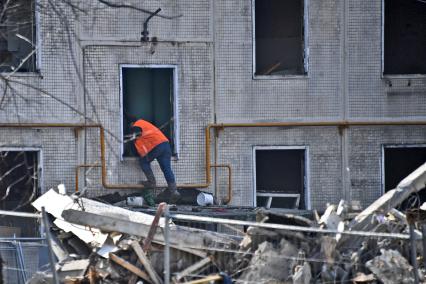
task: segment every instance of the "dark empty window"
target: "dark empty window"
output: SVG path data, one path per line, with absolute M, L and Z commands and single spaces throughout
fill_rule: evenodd
M 426 147 L 384 147 L 384 170 L 385 176 L 384 183 L 385 191 L 387 191 L 396 188 L 399 182 L 415 170 L 424 163 L 426 162 Z
M 306 177 L 305 162 L 305 149 L 256 149 L 255 153 L 257 206 L 261 206 L 275 208 L 297 208 L 302 209 L 306 208 L 305 199 L 305 181 Z
M 384 22 L 384 74 L 426 74 L 426 2 L 418 0 L 384 0 L 385 9 Z
M 0 151 L 0 209 L 3 210 L 17 211 L 34 213 L 35 211 L 31 204 L 39 195 L 38 162 L 38 152 L 34 151 Z M 39 226 L 36 219 L 11 216 L 0 216 L 0 237 L 30 237 L 39 236 Z
M 36 40 L 35 17 L 35 5 L 34 0 L 0 0 L 0 72 L 8 72 L 17 70 L 19 72 L 32 72 L 36 70 L 36 57 L 35 52 Z
M 130 124 L 129 119 L 136 118 L 148 121 L 158 127 L 166 136 L 169 140 L 174 154 L 176 154 L 175 140 L 174 115 L 174 68 L 156 68 L 122 67 L 122 74 L 123 122 L 123 134 L 126 135 L 130 133 Z M 123 156 L 137 156 L 132 143 L 124 143 Z
M 303 0 L 257 0 L 254 2 L 255 12 L 255 73 L 257 75 L 290 75 L 305 74 L 304 61 L 304 9 Z
M 393 146 L 384 148 L 384 186 L 385 192 L 395 188 L 402 180 L 426 162 L 426 147 L 415 146 L 405 147 L 397 147 Z M 405 208 L 415 206 L 417 207 L 426 201 L 426 192 L 423 188 L 418 194 L 414 194 L 410 197 L 402 204 L 402 208 Z

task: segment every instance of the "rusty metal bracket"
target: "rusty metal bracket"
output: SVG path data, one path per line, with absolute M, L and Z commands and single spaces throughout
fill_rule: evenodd
M 168 204 L 163 202 L 159 204 L 157 209 L 156 214 L 152 223 L 151 224 L 150 231 L 149 229 L 148 235 L 145 239 L 143 243 L 143 250 L 144 252 L 148 252 L 149 251 L 151 247 L 151 243 L 154 236 L 156 232 L 157 226 L 158 228 L 159 221 L 167 205 Z

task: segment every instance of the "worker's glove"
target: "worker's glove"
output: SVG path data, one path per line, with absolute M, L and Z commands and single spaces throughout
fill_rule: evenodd
M 124 143 L 127 143 L 135 140 L 142 135 L 142 131 L 140 127 L 132 127 L 131 130 L 131 134 L 125 135 L 124 138 Z

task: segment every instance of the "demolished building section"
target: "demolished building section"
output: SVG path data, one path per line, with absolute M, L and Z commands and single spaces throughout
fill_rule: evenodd
M 28 283 L 42 283 L 41 281 L 77 283 L 136 283 L 139 279 L 145 283 L 209 283 L 217 281 L 221 283 L 288 283 L 417 283 L 425 280 L 426 248 L 421 245 L 426 239 L 422 234 L 426 215 L 417 211 L 408 211 L 408 217 L 396 208 L 411 194 L 425 187 L 426 177 L 426 163 L 401 182 L 395 190 L 394 199 L 381 198 L 362 211 L 355 205 L 343 201 L 336 205 L 330 205 L 321 217 L 305 217 L 271 209 L 259 209 L 256 214 L 257 222 L 183 214 L 164 203 L 158 205 L 156 216 L 119 207 L 82 197 L 63 195 L 51 190 L 40 197 L 33 204 L 38 211 L 46 211 L 53 220 L 47 232 L 51 235 L 49 246 L 55 254 L 54 269 L 49 268 L 33 276 Z M 212 222 L 233 227 L 239 234 L 222 233 L 176 225 L 172 221 Z M 63 234 L 75 235 L 80 241 L 78 248 L 66 245 Z M 360 224 L 368 224 L 366 230 L 360 230 Z M 237 228 L 247 228 L 244 232 Z M 367 218 L 368 222 L 361 222 Z
M 0 2 L 0 208 L 5 211 L 0 219 L 1 254 L 4 260 L 4 278 L 11 283 L 25 283 L 40 267 L 59 280 L 95 282 L 137 281 L 166 282 L 165 247 L 170 244 L 170 272 L 177 282 L 218 279 L 245 282 L 257 275 L 262 275 L 256 282 L 292 281 L 297 283 L 341 281 L 370 282 L 403 281 L 412 282 L 423 278 L 422 248 L 411 245 L 409 238 L 422 239 L 421 211 L 405 211 L 409 207 L 419 208 L 426 198 L 422 182 L 415 186 L 397 185 L 407 175 L 426 161 L 426 50 L 424 46 L 426 4 L 424 0 L 319 1 L 301 0 L 183 0 L 177 1 L 155 0 L 8 0 Z M 130 131 L 130 115 L 146 119 L 162 129 L 170 142 L 173 156 L 171 163 L 179 186 L 200 189 L 211 198 L 199 203 L 210 207 L 187 207 L 189 212 L 170 205 L 172 224 L 143 213 L 157 214 L 155 209 L 140 208 L 143 175 L 126 137 Z M 116 203 L 112 206 L 95 202 L 104 194 L 129 195 L 128 202 Z M 29 204 L 39 197 L 58 199 L 56 203 L 34 208 Z M 160 188 L 166 184 L 155 161 L 153 167 Z M 67 187 L 58 195 L 48 190 L 61 183 Z M 51 238 L 46 242 L 42 227 L 51 228 Z M 43 281 L 46 275 L 40 272 L 32 281 Z M 255 212 L 255 207 L 266 207 L 267 211 Z M 250 223 L 257 212 L 259 223 Z M 219 215 L 223 220 L 205 218 Z M 166 223 L 171 231 L 165 237 Z

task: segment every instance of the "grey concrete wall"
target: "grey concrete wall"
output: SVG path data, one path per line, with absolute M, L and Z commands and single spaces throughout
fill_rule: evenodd
M 399 76 L 382 76 L 382 66 L 381 51 L 382 47 L 381 16 L 381 1 L 362 1 L 350 0 L 348 3 L 347 32 L 347 45 L 348 77 L 347 81 L 348 89 L 348 102 L 349 116 L 353 118 L 387 118 L 406 119 L 425 118 L 426 108 L 426 76 L 407 75 Z
M 155 48 L 155 54 L 150 53 L 150 44 L 130 47 L 104 46 L 89 46 L 85 49 L 84 56 L 85 79 L 87 91 L 87 103 L 88 115 L 94 119 L 99 119 L 112 135 L 107 135 L 107 147 L 108 177 L 111 183 L 134 183 L 144 178 L 135 159 L 127 158 L 121 161 L 120 142 L 112 136 L 121 138 L 120 75 L 120 64 L 147 65 L 151 64 L 176 65 L 179 92 L 177 100 L 178 108 L 178 125 L 180 137 L 178 153 L 180 157 L 172 163 L 179 184 L 188 183 L 201 183 L 205 182 L 204 135 L 204 128 L 212 119 L 212 92 L 213 88 L 212 71 L 212 49 L 209 43 L 188 43 L 184 45 L 167 43 L 158 43 Z M 90 162 L 95 162 L 98 155 L 93 155 L 99 147 L 97 143 L 89 143 L 88 150 L 88 155 Z M 165 185 L 164 179 L 155 162 L 159 185 Z
M 309 67 L 307 76 L 253 79 L 253 51 L 252 0 L 164 0 L 126 1 L 131 4 L 151 10 L 161 7 L 163 15 L 183 15 L 172 20 L 155 17 L 149 23 L 150 36 L 157 38 L 157 43 L 140 43 L 140 32 L 147 15 L 133 9 L 113 9 L 94 1 L 77 2 L 89 12 L 82 14 L 61 4 L 52 10 L 47 1 L 43 0 L 46 10 L 40 14 L 40 32 L 42 40 L 40 47 L 41 64 L 39 73 L 12 75 L 14 89 L 8 88 L 7 97 L 0 109 L 0 121 L 5 122 L 100 122 L 107 129 L 107 167 L 108 181 L 116 183 L 133 183 L 141 179 L 142 175 L 135 159 L 120 160 L 120 151 L 120 64 L 169 64 L 177 66 L 179 91 L 178 106 L 180 138 L 179 159 L 172 163 L 179 183 L 204 183 L 205 175 L 204 128 L 211 122 L 315 121 L 336 120 L 396 120 L 425 119 L 426 76 L 399 76 L 381 77 L 381 0 L 367 1 L 345 0 L 307 1 L 307 42 L 309 49 Z M 310 202 L 313 208 L 323 208 L 327 202 L 336 202 L 343 197 L 356 199 L 368 204 L 381 194 L 380 145 L 387 143 L 425 143 L 426 135 L 423 127 L 394 127 L 350 128 L 342 137 L 336 127 L 285 128 L 227 128 L 217 136 L 217 157 L 211 156 L 214 162 L 231 164 L 233 171 L 234 205 L 253 205 L 253 147 L 265 145 L 309 147 L 309 184 Z M 0 144 L 6 146 L 37 146 L 43 149 L 45 166 L 44 171 L 45 190 L 63 181 L 71 191 L 74 186 L 74 166 L 80 163 L 99 162 L 99 146 L 98 133 L 93 130 L 83 132 L 76 138 L 71 130 L 1 130 Z M 92 195 L 103 193 L 98 170 L 93 168 L 87 180 Z M 228 185 L 224 171 L 220 170 L 216 181 L 221 198 L 225 195 Z M 153 164 L 160 183 L 165 184 L 157 165 Z M 10 134 L 18 140 L 11 142 Z

